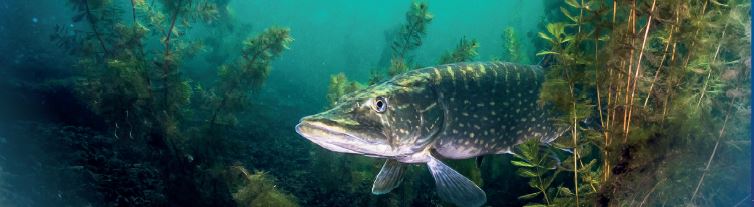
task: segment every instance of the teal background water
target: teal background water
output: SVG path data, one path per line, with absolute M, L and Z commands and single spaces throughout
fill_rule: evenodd
M 257 29 L 272 26 L 283 26 L 292 28 L 292 35 L 296 40 L 288 51 L 274 64 L 275 70 L 271 75 L 266 90 L 286 90 L 307 89 L 302 94 L 322 107 L 326 105 L 325 95 L 330 75 L 343 71 L 349 77 L 366 83 L 370 70 L 383 68 L 389 65 L 391 36 L 385 34 L 394 30 L 405 21 L 405 13 L 408 8 L 407 1 L 316 1 L 276 1 L 272 2 L 246 1 L 231 2 L 231 7 L 241 21 L 252 24 Z M 428 2 L 435 17 L 427 30 L 427 35 L 422 46 L 411 53 L 416 64 L 428 66 L 435 65 L 443 53 L 454 48 L 463 37 L 479 40 L 479 60 L 501 57 L 503 48 L 502 30 L 508 27 L 514 27 L 521 37 L 522 48 L 529 54 L 537 53 L 526 38 L 526 32 L 533 30 L 541 20 L 543 11 L 541 2 L 479 0 L 466 2 L 452 1 Z M 295 85 L 303 87 L 289 87 Z
M 248 108 L 236 114 L 239 124 L 222 135 L 232 143 L 227 151 L 221 152 L 223 164 L 245 167 L 250 172 L 263 172 L 272 189 L 289 196 L 302 206 L 449 206 L 436 196 L 433 179 L 422 165 L 413 166 L 404 184 L 389 195 L 375 196 L 370 193 L 372 179 L 379 170 L 383 160 L 339 154 L 322 149 L 296 134 L 293 128 L 300 118 L 326 109 L 329 104 L 326 96 L 331 76 L 342 72 L 351 80 L 367 82 L 372 71 L 384 72 L 390 63 L 393 34 L 406 20 L 405 14 L 412 1 L 284 0 L 214 0 L 228 3 L 229 17 L 226 22 L 212 24 L 192 23 L 192 27 L 179 27 L 187 32 L 175 38 L 182 41 L 201 41 L 207 46 L 195 56 L 180 63 L 180 77 L 190 81 L 191 86 L 211 86 L 217 82 L 218 66 L 238 60 L 242 40 L 259 34 L 269 27 L 288 27 L 294 40 L 282 54 L 271 62 L 271 72 L 261 89 L 249 96 Z M 90 31 L 86 22 L 73 22 L 74 11 L 69 0 L 0 0 L 0 206 L 126 206 L 137 204 L 163 206 L 233 206 L 231 187 L 224 183 L 204 182 L 219 174 L 212 167 L 191 165 L 170 166 L 154 161 L 166 157 L 152 149 L 162 145 L 138 139 L 115 138 L 114 125 L 107 123 L 87 105 L 87 97 L 82 97 L 75 84 L 83 73 L 75 64 L 83 57 L 65 53 L 50 37 L 57 25 L 71 30 Z M 533 64 L 540 60 L 534 53 L 546 49 L 537 33 L 544 32 L 545 11 L 560 17 L 558 7 L 567 5 L 552 1 L 498 0 L 443 1 L 431 0 L 427 4 L 434 18 L 428 26 L 421 46 L 409 53 L 408 58 L 415 67 L 436 65 L 443 54 L 454 49 L 462 38 L 478 40 L 478 54 L 473 60 L 485 61 L 503 58 L 505 40 L 501 35 L 508 26 L 516 31 L 522 54 Z M 675 204 L 685 203 L 707 160 L 719 125 L 702 130 L 713 135 L 683 141 L 647 142 L 646 146 L 669 146 L 683 142 L 687 148 L 676 151 L 672 146 L 655 151 L 671 154 L 641 170 L 673 169 L 663 176 L 677 179 L 660 186 L 650 201 L 668 201 Z M 750 193 L 740 181 L 750 180 L 747 149 L 750 142 L 736 133 L 731 140 L 723 143 L 715 164 L 730 169 L 744 169 L 725 176 L 713 173 L 701 191 L 707 196 L 701 206 L 745 204 L 737 201 L 750 199 Z M 517 198 L 532 191 L 527 179 L 515 174 L 510 154 L 486 157 L 480 176 L 490 206 L 519 206 L 534 201 Z M 159 33 L 144 38 L 146 51 L 156 59 L 149 59 L 146 64 L 157 64 L 162 51 Z M 191 180 L 172 181 L 201 183 L 194 186 L 170 186 L 167 172 L 192 171 Z M 647 186 L 658 182 L 639 179 L 627 181 L 630 185 L 596 190 L 630 192 L 632 186 L 643 186 L 642 192 L 655 189 Z M 119 18 L 124 25 L 131 25 L 130 1 L 112 1 L 124 11 Z M 613 202 L 635 204 L 644 194 L 627 194 Z M 199 126 L 205 121 L 187 114 L 184 127 Z M 574 185 L 570 177 L 561 175 L 555 183 L 568 187 Z M 604 204 L 615 198 L 593 197 L 587 203 Z M 733 132 L 747 131 L 740 121 L 729 125 Z M 179 154 L 181 160 L 195 159 L 195 153 Z M 477 169 L 458 161 L 454 166 L 463 169 Z M 720 120 L 722 112 L 717 110 L 709 116 Z M 202 190 L 169 192 L 193 187 Z M 639 167 L 619 162 L 622 168 Z M 113 176 L 104 182 L 99 177 L 103 175 Z M 184 108 L 199 111 L 194 104 Z M 185 138 L 193 134 L 184 130 Z M 622 180 L 605 184 L 620 184 Z

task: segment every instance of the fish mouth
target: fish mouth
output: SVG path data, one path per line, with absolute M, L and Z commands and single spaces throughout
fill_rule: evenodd
M 354 143 L 347 143 L 341 140 L 351 140 L 357 143 L 358 138 L 351 135 L 347 133 L 339 131 L 322 123 L 318 122 L 304 121 L 299 122 L 295 127 L 296 132 L 305 138 L 322 147 L 332 151 L 343 153 L 362 154 L 351 149 L 346 148 L 345 146 L 354 145 Z

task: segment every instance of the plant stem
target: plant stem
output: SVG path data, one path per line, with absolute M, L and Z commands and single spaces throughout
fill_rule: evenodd
M 163 99 L 165 109 L 168 109 L 169 89 L 168 85 L 169 85 L 170 68 L 169 68 L 172 63 L 168 63 L 168 58 L 170 55 L 170 42 L 173 31 L 179 12 L 180 8 L 177 8 L 173 13 L 170 26 L 166 34 L 166 38 L 164 44 L 165 50 L 164 54 L 163 71 L 163 77 L 164 90 L 163 88 L 164 101 Z M 181 1 L 179 0 L 178 5 L 181 6 Z
M 87 0 L 84 0 L 85 7 L 87 15 L 87 17 L 94 33 L 99 42 L 100 45 L 104 53 L 104 56 L 107 57 L 109 53 L 101 36 L 97 29 L 95 20 L 91 12 L 91 10 Z
M 727 121 L 729 120 L 730 112 L 732 108 L 732 106 L 731 106 L 726 113 L 723 124 L 719 132 L 718 137 L 713 148 L 713 150 L 706 164 L 705 169 L 704 169 L 701 177 L 695 189 L 689 202 L 693 203 L 698 192 L 701 186 L 715 156 L 721 139 L 724 137 L 724 133 L 727 125 Z
M 643 107 L 646 108 L 648 103 L 649 98 L 651 97 L 652 91 L 656 82 L 657 82 L 659 75 L 662 69 L 664 63 L 666 59 L 668 52 L 669 49 L 673 39 L 673 34 L 675 25 L 674 25 L 672 26 L 671 27 L 671 31 L 669 35 L 668 36 L 668 41 L 663 51 L 663 55 L 661 59 L 660 64 L 658 67 L 657 71 L 655 71 L 655 74 L 652 82 L 649 88 L 647 95 L 643 104 Z
M 223 98 L 218 106 L 219 107 L 214 110 L 211 120 L 210 118 L 210 130 L 214 130 L 213 129 L 216 123 L 216 119 L 218 115 L 225 106 L 227 102 L 227 100 L 229 96 L 228 94 L 233 94 L 231 93 L 238 89 L 238 82 L 234 81 L 231 86 L 227 93 L 223 96 Z M 245 53 L 241 56 L 245 59 L 251 64 L 252 64 L 257 60 L 259 56 L 271 47 L 272 47 L 272 44 L 268 44 L 260 50 L 253 54 L 251 59 L 247 58 L 249 54 Z
M 631 78 L 633 66 L 634 47 L 633 47 L 635 40 L 634 33 L 635 35 L 636 13 L 636 1 L 632 0 L 632 7 L 630 12 L 630 16 L 628 25 L 631 36 L 631 44 L 630 42 L 631 47 L 629 55 L 628 70 L 626 81 L 626 85 L 624 106 L 623 113 L 624 111 L 623 120 L 623 128 L 624 138 L 623 143 L 625 144 L 627 141 L 627 131 L 628 113 L 629 109 L 627 109 L 629 102 L 630 94 Z
M 722 45 L 726 35 L 726 31 L 730 21 L 726 21 L 720 40 L 720 41 L 717 46 L 711 63 L 713 63 L 714 64 L 718 56 L 720 49 L 721 45 Z M 706 92 L 706 88 L 708 87 L 709 80 L 711 76 L 712 72 L 712 67 L 710 67 L 709 71 L 708 69 L 708 74 L 701 92 L 701 95 L 697 104 L 697 108 L 699 108 L 704 97 Z M 728 15 L 728 18 L 730 18 L 730 15 Z
M 645 48 L 648 37 L 648 34 L 651 26 L 652 20 L 652 14 L 654 11 L 656 3 L 656 0 L 653 1 L 647 21 L 647 25 L 645 29 L 644 35 L 637 63 L 634 80 L 632 87 L 631 96 L 629 104 L 628 122 L 626 127 L 626 131 L 625 135 L 624 142 L 625 143 L 629 133 L 630 129 L 631 119 L 633 108 L 633 103 L 637 85 L 638 77 L 641 71 L 641 62 L 643 57 L 643 53 Z

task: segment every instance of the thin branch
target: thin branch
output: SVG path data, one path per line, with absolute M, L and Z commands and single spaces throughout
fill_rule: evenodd
M 724 41 L 726 34 L 727 29 L 730 21 L 726 21 L 720 40 L 720 41 L 717 46 L 711 63 L 715 62 L 719 54 L 720 49 Z M 703 99 L 705 95 L 712 72 L 712 67 L 710 67 L 709 71 L 708 69 L 708 74 L 703 87 L 701 93 L 699 100 L 697 104 L 697 109 L 700 106 Z M 731 15 L 728 15 L 729 19 Z
M 643 53 L 645 48 L 648 37 L 648 34 L 651 27 L 652 19 L 652 15 L 654 11 L 656 3 L 656 0 L 653 1 L 647 21 L 647 25 L 645 31 L 637 63 L 634 80 L 632 87 L 631 96 L 629 104 L 628 122 L 626 125 L 626 131 L 624 140 L 624 144 L 626 142 L 630 130 L 631 118 L 632 115 L 634 98 L 637 86 L 638 77 L 641 72 L 641 62 L 643 57 Z
M 109 52 L 105 45 L 100 33 L 98 31 L 96 25 L 96 23 L 87 0 L 84 0 L 85 7 L 87 15 L 87 17 L 94 33 L 99 42 L 100 45 L 104 53 L 104 56 L 108 56 Z
M 168 64 L 167 59 L 170 54 L 170 43 L 172 32 L 175 26 L 176 21 L 178 17 L 180 9 L 181 1 L 179 0 L 178 5 L 180 6 L 173 13 L 170 26 L 167 32 L 166 37 L 164 44 L 165 49 L 164 56 L 164 61 L 162 65 L 163 67 L 163 82 L 164 86 L 163 93 L 164 98 L 163 102 L 165 109 L 169 108 L 168 104 L 169 94 L 168 80 L 170 75 L 170 64 Z
M 695 189 L 689 202 L 693 203 L 700 188 L 709 169 L 718 149 L 720 141 L 724 136 L 727 123 L 729 119 L 731 109 L 729 109 L 725 116 L 723 124 L 719 132 L 718 137 L 708 160 L 706 164 L 705 168 L 702 173 L 702 175 Z

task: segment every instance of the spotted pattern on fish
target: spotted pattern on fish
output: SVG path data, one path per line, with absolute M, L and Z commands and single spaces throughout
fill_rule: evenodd
M 453 159 L 462 159 L 488 154 L 509 153 L 514 146 L 528 139 L 538 139 L 546 144 L 560 135 L 552 123 L 551 116 L 545 106 L 537 102 L 544 75 L 541 67 L 499 62 L 480 63 L 457 63 L 413 70 L 396 76 L 391 79 L 341 97 L 336 106 L 326 111 L 302 118 L 300 123 L 295 127 L 297 133 L 317 144 L 332 151 L 362 155 L 387 159 L 373 185 L 372 194 L 385 194 L 398 186 L 402 178 L 406 163 L 426 163 L 434 179 L 439 197 L 458 206 L 480 206 L 486 202 L 486 194 L 470 180 L 438 160 L 436 156 Z
M 487 154 L 496 154 L 510 152 L 511 147 L 530 138 L 538 138 L 545 142 L 549 141 L 556 135 L 547 110 L 541 105 L 537 103 L 540 87 L 545 77 L 541 67 L 533 65 L 523 65 L 500 62 L 489 62 L 485 63 L 461 63 L 418 69 L 395 79 L 404 81 L 410 80 L 412 76 L 420 76 L 424 73 L 433 73 L 431 85 L 440 98 L 436 101 L 444 110 L 444 123 L 442 129 L 433 140 L 432 148 L 442 155 L 448 158 L 461 159 Z

